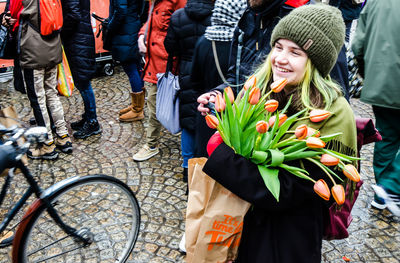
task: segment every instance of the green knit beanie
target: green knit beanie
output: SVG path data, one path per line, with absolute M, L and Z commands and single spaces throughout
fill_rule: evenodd
M 336 62 L 339 53 L 343 45 L 345 37 L 345 27 L 341 12 L 337 8 L 324 4 L 317 4 L 313 5 L 308 5 L 297 8 L 292 11 L 279 22 L 274 29 L 271 36 L 271 46 L 273 46 L 278 39 L 287 39 L 293 41 L 305 51 L 314 65 L 324 77 L 328 75 Z

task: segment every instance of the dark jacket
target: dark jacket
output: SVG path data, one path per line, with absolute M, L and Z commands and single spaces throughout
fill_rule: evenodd
M 74 81 L 76 82 L 90 80 L 93 76 L 95 72 L 95 43 L 92 25 L 91 26 L 90 5 L 90 0 L 62 0 L 63 13 L 64 23 L 61 36 L 65 51 Z
M 359 18 L 363 5 L 364 4 L 354 4 L 353 5 L 352 0 L 329 0 L 329 4 L 338 8 L 342 13 L 342 14 L 344 21 L 351 21 Z
M 225 144 L 220 144 L 204 166 L 203 171 L 236 195 L 252 204 L 244 219 L 244 226 L 237 260 L 235 262 L 242 263 L 257 262 L 280 263 L 320 263 L 323 231 L 328 214 L 328 208 L 331 203 L 323 200 L 313 190 L 313 183 L 307 180 L 299 178 L 283 170 L 279 171 L 280 189 L 279 203 L 276 201 L 265 185 L 256 165 L 243 157 L 235 154 L 233 150 Z M 326 177 L 320 169 L 310 163 L 303 162 L 311 178 L 317 179 Z
M 199 94 L 193 89 L 193 85 L 190 79 L 190 75 L 192 67 L 192 59 L 195 46 L 199 37 L 203 35 L 207 26 L 211 24 L 210 20 L 213 7 L 211 0 L 189 0 L 183 9 L 176 10 L 171 17 L 170 23 L 164 43 L 165 48 L 168 54 L 178 57 L 179 69 L 179 81 L 180 89 L 179 93 L 180 105 L 180 123 L 182 128 L 193 131 L 195 127 L 195 117 L 197 113 L 197 107 L 195 103 Z
M 194 51 L 191 76 L 191 80 L 193 84 L 193 90 L 200 94 L 207 92 L 211 89 L 223 83 L 223 81 L 218 72 L 213 54 L 211 41 L 202 36 L 197 43 Z M 195 157 L 208 157 L 206 150 L 206 146 L 209 139 L 215 132 L 215 130 L 208 127 L 203 116 L 197 111 L 196 115 L 195 150 Z M 228 68 L 229 58 L 231 42 L 225 41 L 215 41 L 217 54 L 221 70 L 225 78 Z M 197 107 L 198 103 L 194 101 L 194 105 Z
M 140 18 L 143 2 L 142 0 L 110 0 L 109 19 L 109 34 L 111 34 L 112 40 L 112 55 L 115 60 L 122 62 L 138 61 L 139 57 L 138 45 L 137 41 L 138 39 L 138 35 L 141 25 Z
M 254 73 L 256 68 L 263 63 L 271 50 L 270 39 L 273 29 L 278 22 L 294 8 L 284 4 L 285 0 L 274 0 L 265 7 L 263 7 L 258 10 L 248 7 L 242 16 L 235 31 L 231 51 L 228 75 L 227 81 L 232 84 L 243 84 L 248 77 Z M 339 54 L 339 58 L 331 73 L 331 77 L 338 82 L 340 86 L 345 87 L 343 90 L 347 98 L 348 85 L 348 73 L 346 56 L 344 47 Z M 238 46 L 240 37 L 242 40 L 242 44 L 239 71 L 238 76 L 236 66 L 237 62 Z M 226 83 L 216 89 L 222 90 L 226 85 Z

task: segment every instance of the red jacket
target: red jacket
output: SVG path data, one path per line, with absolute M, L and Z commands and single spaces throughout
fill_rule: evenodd
M 146 55 L 146 62 L 144 76 L 144 81 L 153 83 L 157 83 L 156 73 L 165 73 L 168 55 L 164 47 L 164 42 L 172 13 L 176 10 L 184 7 L 186 3 L 186 0 L 156 0 L 152 14 L 150 14 L 151 4 L 152 6 L 152 0 L 149 1 L 149 15 L 150 19 L 144 24 L 139 33 L 139 35 L 143 35 L 149 22 L 149 26 L 146 39 L 147 52 Z

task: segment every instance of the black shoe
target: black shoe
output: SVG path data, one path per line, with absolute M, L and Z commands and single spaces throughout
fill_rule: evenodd
M 102 131 L 100 126 L 97 120 L 93 120 L 91 121 L 86 121 L 81 129 L 73 133 L 74 138 L 80 139 L 84 139 L 88 137 L 93 135 L 100 134 Z
M 29 120 L 29 124 L 32 126 L 36 125 L 36 121 L 35 117 L 31 117 Z
M 76 130 L 77 130 L 77 131 L 82 129 L 86 121 L 83 117 L 81 120 L 74 122 L 71 123 L 71 129 Z
M 64 136 L 58 136 L 60 135 L 56 134 L 55 145 L 56 143 L 56 148 L 60 150 L 61 152 L 69 154 L 72 153 L 73 149 L 71 140 L 68 134 L 62 135 Z

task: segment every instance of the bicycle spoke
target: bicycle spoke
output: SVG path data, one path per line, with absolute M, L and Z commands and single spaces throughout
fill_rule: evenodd
M 57 257 L 68 253 L 76 250 L 81 248 L 85 246 L 86 245 L 81 245 L 83 246 L 76 247 L 72 249 L 66 251 L 56 255 L 52 256 L 42 259 L 38 260 L 40 261 L 35 261 L 35 263 L 43 262 L 47 260 L 52 259 Z
M 28 254 L 28 256 L 30 256 L 38 252 L 51 246 L 69 237 L 69 235 L 66 236 L 51 243 L 47 245 L 42 247 L 42 248 L 36 250 Z

